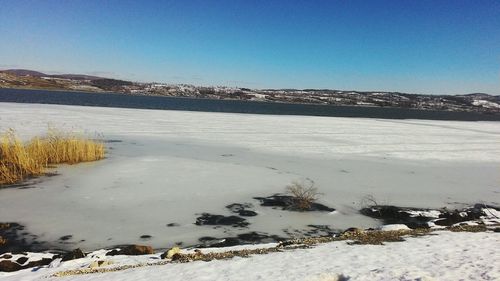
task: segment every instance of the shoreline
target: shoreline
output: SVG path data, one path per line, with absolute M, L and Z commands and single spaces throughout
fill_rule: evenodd
M 340 237 L 346 233 L 362 231 L 389 231 L 430 232 L 439 230 L 476 231 L 482 231 L 493 230 L 500 233 L 500 206 L 491 206 L 483 204 L 477 204 L 452 211 L 445 208 L 439 209 L 434 209 L 375 205 L 366 207 L 358 212 L 363 215 L 382 222 L 379 227 L 362 229 L 354 227 L 335 230 L 325 226 L 318 225 L 315 232 L 306 232 L 300 237 L 281 237 L 268 235 L 250 230 L 242 235 L 242 240 L 231 237 L 212 238 L 208 240 L 202 237 L 197 241 L 201 242 L 193 245 L 186 245 L 175 243 L 175 247 L 206 249 L 251 245 L 260 245 L 270 243 L 288 243 L 297 239 L 302 241 L 322 239 L 326 237 Z M 44 253 L 66 253 L 75 248 L 69 241 L 71 237 L 62 236 L 58 242 L 69 242 L 68 247 L 56 248 L 56 241 L 37 241 L 38 235 L 27 232 L 25 226 L 18 223 L 8 222 L 0 222 L 0 249 L 0 256 L 5 253 L 35 252 Z M 86 249 L 86 251 L 111 250 L 140 244 L 114 244 L 102 248 Z M 168 249 L 170 247 L 154 247 L 155 251 Z M 31 243 L 27 241 L 28 236 L 33 236 Z M 223 226 L 226 224 L 215 224 L 215 226 Z M 147 245 L 147 240 L 141 242 Z
M 446 111 L 388 106 L 336 105 L 305 103 L 298 103 L 233 99 L 217 99 L 198 97 L 189 97 L 133 94 L 112 92 L 93 92 L 77 91 L 9 88 L 0 88 L 0 94 L 10 92 L 9 96 L 0 97 L 0 102 L 16 102 L 12 97 L 16 90 L 31 92 L 31 100 L 27 101 L 25 97 L 19 97 L 21 103 L 33 103 L 90 106 L 103 106 L 107 107 L 164 110 L 178 110 L 208 112 L 218 112 L 255 114 L 305 116 L 344 117 L 367 118 L 375 118 L 401 120 L 415 119 L 424 120 L 475 121 L 500 121 L 500 114 L 488 113 L 473 111 Z M 112 105 L 108 99 L 103 104 L 98 101 L 99 96 L 107 96 L 111 98 L 127 97 L 126 100 L 117 101 Z M 67 97 L 73 95 L 79 95 L 79 99 L 85 99 L 95 94 L 94 99 L 89 99 L 78 103 L 72 102 Z M 54 94 L 63 94 L 63 97 L 55 97 Z M 148 105 L 140 104 L 147 100 Z M 53 92 L 52 97 L 45 94 Z M 33 94 L 41 96 L 36 99 Z M 69 95 L 64 95 L 65 91 Z
M 408 229 L 398 225 L 388 225 L 387 229 L 374 230 L 349 229 L 338 235 L 286 240 L 275 243 L 237 245 L 228 247 L 206 248 L 189 247 L 180 249 L 175 247 L 167 251 L 148 250 L 146 246 L 134 245 L 124 254 L 120 254 L 119 251 L 128 248 L 124 246 L 106 250 L 102 249 L 83 253 L 79 248 L 69 252 L 54 252 L 48 251 L 35 253 L 31 252 L 19 253 L 3 253 L 0 257 L 0 274 L 14 274 L 27 272 L 21 269 L 29 269 L 36 266 L 39 270 L 52 272 L 43 274 L 49 277 L 58 277 L 122 271 L 129 269 L 135 269 L 153 266 L 161 266 L 170 264 L 187 263 L 198 261 L 210 262 L 216 260 L 228 261 L 240 257 L 248 258 L 271 254 L 285 255 L 285 253 L 313 249 L 322 245 L 339 245 L 343 243 L 351 247 L 363 247 L 363 245 L 380 245 L 386 247 L 394 242 L 409 243 L 408 239 L 425 239 L 442 235 L 452 237 L 462 233 L 482 233 L 497 237 L 500 229 L 500 223 L 492 225 L 475 225 L 455 226 L 439 229 Z M 118 251 L 118 257 L 112 253 Z M 12 262 L 18 260 L 23 262 Z M 12 273 L 1 273 L 5 271 Z

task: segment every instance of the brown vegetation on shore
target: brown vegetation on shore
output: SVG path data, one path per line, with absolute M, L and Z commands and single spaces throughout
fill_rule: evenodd
M 460 232 L 480 232 L 489 230 L 483 225 L 479 225 L 460 228 L 452 227 L 444 229 L 436 229 L 436 230 L 424 228 L 407 230 L 396 230 L 390 231 L 368 230 L 354 229 L 346 231 L 339 236 L 329 236 L 309 238 L 295 239 L 284 241 L 275 246 L 250 249 L 232 250 L 221 252 L 212 252 L 204 253 L 200 250 L 195 250 L 194 253 L 176 253 L 170 258 L 164 259 L 158 262 L 150 263 L 142 263 L 130 265 L 123 265 L 114 267 L 92 268 L 85 268 L 69 270 L 54 273 L 51 277 L 59 277 L 98 273 L 113 272 L 136 268 L 164 265 L 174 263 L 186 263 L 196 261 L 202 261 L 225 260 L 237 257 L 246 257 L 299 249 L 307 249 L 321 244 L 339 241 L 347 241 L 351 245 L 361 245 L 365 244 L 378 245 L 382 245 L 386 242 L 392 242 L 403 241 L 408 237 L 421 237 L 427 235 L 431 235 L 435 232 L 449 231 Z
M 39 176 L 45 174 L 50 165 L 57 164 L 74 164 L 82 162 L 95 161 L 104 158 L 105 152 L 105 148 L 102 142 L 93 140 L 76 134 L 63 132 L 51 129 L 44 137 L 35 137 L 28 142 L 24 142 L 19 139 L 12 129 L 0 135 L 0 185 L 13 184 L 34 176 Z

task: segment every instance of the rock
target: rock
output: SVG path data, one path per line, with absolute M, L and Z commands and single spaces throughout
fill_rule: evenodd
M 496 227 L 493 231 L 499 233 L 500 233 L 500 227 Z
M 404 224 L 411 228 L 429 228 L 428 224 L 431 220 L 435 220 L 439 213 L 441 212 L 434 210 L 413 208 L 393 206 L 389 205 L 378 205 L 361 209 L 360 212 L 363 215 L 382 220 L 384 224 L 388 225 L 391 224 Z
M 8 254 L 4 254 L 0 256 L 1 259 L 8 259 L 12 258 L 12 255 Z
M 177 223 L 170 223 L 165 226 L 169 227 L 176 227 L 181 226 Z
M 8 261 L 9 260 L 0 261 L 0 272 L 10 272 L 17 271 L 23 269 L 40 266 L 44 266 L 49 264 L 53 261 L 52 260 L 51 258 L 43 258 L 43 259 L 35 261 L 30 261 L 28 264 L 24 265 L 24 266 L 16 262 Z M 22 257 L 17 260 L 23 259 L 21 261 L 25 263 L 28 259 L 24 257 Z
M 106 266 L 114 264 L 112 263 L 114 262 L 107 260 L 99 260 L 97 261 L 92 261 L 88 267 L 92 269 Z
M 62 261 L 62 258 L 58 257 L 54 257 L 53 261 L 48 265 L 48 268 L 55 268 L 59 267 Z
M 235 227 L 245 227 L 249 225 L 249 224 L 246 220 L 246 219 L 236 216 L 232 216 L 214 215 L 206 213 L 204 213 L 199 217 L 198 217 L 195 224 L 198 225 L 227 225 Z
M 160 257 L 163 259 L 167 258 L 171 259 L 174 255 L 180 253 L 180 248 L 178 247 L 174 247 L 170 249 L 167 252 L 163 253 Z
M 144 240 L 148 240 L 152 238 L 152 236 L 150 235 L 144 235 L 140 236 L 140 239 Z
M 308 209 L 304 209 L 298 208 L 297 200 L 294 196 L 282 195 L 275 194 L 275 195 L 267 197 L 253 197 L 261 202 L 261 206 L 275 207 L 279 207 L 283 210 L 304 212 L 305 211 L 311 211 L 332 212 L 336 210 L 334 209 L 319 203 L 314 203 L 316 202 L 311 203 Z
M 106 256 L 111 256 L 120 255 L 120 250 L 118 249 L 114 249 L 106 253 Z
M 22 265 L 28 261 L 28 258 L 26 257 L 21 257 L 17 259 L 16 262 L 21 265 Z
M 130 245 L 124 247 L 117 250 L 116 249 L 111 251 L 106 254 L 107 256 L 122 255 L 142 255 L 153 254 L 154 252 L 152 248 L 153 247 L 141 245 Z
M 17 271 L 23 268 L 22 266 L 15 262 L 10 261 L 6 260 L 2 260 L 4 261 L 0 261 L 0 272 L 12 272 Z
M 43 258 L 40 260 L 34 261 L 30 261 L 28 264 L 23 267 L 26 268 L 41 266 L 49 265 L 53 260 L 52 258 Z
M 474 207 L 466 208 L 459 210 L 449 211 L 445 209 L 439 210 L 435 210 L 401 207 L 379 205 L 361 209 L 360 212 L 365 215 L 375 218 L 383 220 L 384 224 L 404 224 L 411 228 L 427 228 L 431 225 L 446 226 L 450 226 L 461 223 L 475 221 L 486 215 L 484 211 L 486 209 L 493 209 L 497 207 L 483 204 L 475 204 Z
M 173 261 L 182 261 L 184 260 L 184 256 L 182 254 L 178 253 L 177 253 L 173 255 L 171 259 Z
M 74 250 L 63 255 L 61 261 L 65 261 L 77 259 L 82 258 L 86 256 L 81 249 L 78 248 Z
M 458 223 L 480 219 L 481 217 L 485 215 L 482 209 L 473 207 L 474 208 L 470 208 L 462 210 L 461 211 L 457 210 L 449 212 L 443 212 L 439 217 L 440 219 L 433 222 L 437 225 L 444 226 L 451 226 Z

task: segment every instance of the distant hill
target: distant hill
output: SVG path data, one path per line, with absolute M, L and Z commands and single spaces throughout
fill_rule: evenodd
M 91 84 L 94 81 L 99 81 L 99 79 L 93 80 L 80 80 L 64 78 L 64 79 L 49 76 L 39 72 L 23 71 L 0 71 L 0 88 L 11 88 L 34 89 L 61 90 L 79 91 L 100 92 L 104 90 Z M 14 74 L 19 73 L 21 74 Z
M 7 69 L 9 70 L 4 70 L 0 71 L 0 72 L 7 73 L 12 75 L 21 76 L 26 76 L 41 77 L 46 76 L 48 75 L 37 71 L 36 71 L 24 69 Z
M 127 81 L 80 74 L 63 74 L 51 75 L 36 71 L 21 69 L 0 70 L 0 88 L 38 89 L 95 92 L 110 92 L 136 95 L 178 97 L 204 98 L 211 99 L 249 100 L 271 102 L 332 105 L 339 106 L 391 107 L 408 108 L 422 110 L 465 112 L 476 112 L 488 114 L 500 114 L 500 95 L 493 96 L 485 93 L 474 93 L 458 95 L 445 95 L 413 94 L 397 92 L 377 91 L 365 91 L 325 89 L 257 89 L 241 88 L 221 86 L 198 86 L 185 84 L 148 83 Z
M 82 80 L 92 80 L 105 79 L 102 77 L 88 75 L 78 74 L 62 74 L 60 75 L 48 75 L 47 77 L 59 78 L 63 79 Z
M 114 79 L 95 79 L 90 83 L 94 86 L 104 90 L 111 91 L 118 91 L 120 90 L 122 86 L 130 86 L 134 84 L 130 81 L 126 81 Z
M 0 72 L 7 73 L 12 75 L 21 76 L 43 77 L 48 77 L 64 79 L 79 80 L 90 80 L 105 79 L 102 77 L 95 76 L 80 74 L 63 74 L 51 75 L 36 71 L 24 69 L 7 69 L 9 70 L 4 70 L 0 71 Z

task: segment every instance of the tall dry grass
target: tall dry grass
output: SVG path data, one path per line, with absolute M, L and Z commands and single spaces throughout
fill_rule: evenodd
M 11 184 L 22 181 L 27 178 L 45 174 L 50 165 L 64 163 L 69 164 L 73 164 L 81 162 L 94 161 L 104 158 L 105 152 L 105 148 L 102 142 L 93 140 L 76 134 L 49 129 L 49 131 L 44 137 L 36 137 L 27 142 L 23 142 L 18 138 L 12 129 L 0 135 L 0 185 Z

